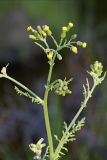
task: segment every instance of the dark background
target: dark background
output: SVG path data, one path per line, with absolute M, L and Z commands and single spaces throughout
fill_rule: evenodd
M 57 40 L 59 40 L 61 27 L 71 21 L 74 23 L 74 28 L 71 33 L 77 33 L 78 37 L 81 41 L 85 41 L 89 44 L 86 49 L 79 49 L 78 55 L 74 55 L 68 50 L 64 50 L 63 61 L 56 61 L 56 65 L 54 69 L 53 79 L 68 77 L 66 78 L 74 77 L 73 81 L 70 86 L 73 93 L 65 97 L 56 96 L 52 94 L 50 95 L 49 106 L 50 121 L 53 129 L 52 131 L 60 136 L 64 120 L 69 124 L 74 115 L 78 110 L 83 97 L 82 94 L 82 84 L 85 83 L 85 79 L 87 75 L 86 70 L 88 70 L 90 64 L 97 60 L 101 61 L 103 64 L 106 71 L 107 69 L 107 13 L 106 0 L 88 0 L 90 1 L 82 0 L 0 0 L 0 69 L 8 63 L 9 63 L 8 72 L 11 76 L 18 80 L 34 91 L 43 98 L 44 86 L 45 85 L 48 71 L 48 67 L 47 59 L 39 47 L 35 46 L 33 42 L 28 39 L 28 35 L 26 28 L 30 25 L 36 28 L 37 25 L 41 25 L 48 24 L 54 33 Z M 29 150 L 28 145 L 30 143 L 36 143 L 39 138 L 44 137 L 46 143 L 47 141 L 44 120 L 42 108 L 38 105 L 32 104 L 30 101 L 23 97 L 19 97 L 14 90 L 14 85 L 10 82 L 0 78 L 0 160 L 31 160 L 33 155 Z M 86 125 L 77 135 L 77 141 L 68 144 L 69 151 L 63 159 L 66 160 L 105 160 L 107 157 L 107 97 L 106 93 L 107 89 L 107 77 L 103 84 L 97 88 L 88 104 L 88 108 L 82 113 L 81 117 L 86 116 Z

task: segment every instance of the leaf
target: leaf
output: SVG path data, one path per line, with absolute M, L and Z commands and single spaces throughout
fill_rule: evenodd
M 75 135 L 77 131 L 78 131 L 84 126 L 85 122 L 85 117 L 83 118 L 79 121 L 78 120 L 77 124 L 75 123 L 73 124 L 71 129 L 69 129 L 69 125 L 68 127 L 65 121 L 64 124 L 64 130 L 62 131 L 63 135 L 61 139 L 60 141 L 59 139 L 59 143 L 55 151 L 55 154 L 54 159 L 56 159 L 56 160 L 63 155 L 64 155 L 63 150 L 68 151 L 66 147 L 65 148 L 65 144 L 66 144 L 71 141 L 71 142 L 75 140 L 76 140 Z
M 32 96 L 27 92 L 25 92 L 21 90 L 17 87 L 15 86 L 14 90 L 15 89 L 18 95 L 19 94 L 20 96 L 24 96 L 30 98 L 33 103 L 37 103 L 40 104 L 41 102 L 38 97 L 34 97 Z

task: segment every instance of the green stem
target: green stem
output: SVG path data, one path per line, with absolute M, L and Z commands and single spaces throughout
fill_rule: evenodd
M 53 36 L 52 34 L 51 37 L 53 41 L 57 48 L 58 48 L 58 44 L 54 37 Z
M 45 51 L 45 49 L 42 45 L 37 42 L 33 42 L 37 45 Z
M 45 38 L 43 41 L 45 44 L 48 49 L 49 47 L 49 46 Z
M 68 128 L 68 132 L 70 130 L 73 124 L 74 124 L 81 113 L 86 106 L 89 99 L 90 99 L 93 92 L 96 86 L 96 84 L 94 84 L 92 88 L 87 97 L 82 104 L 79 110 L 73 119 L 71 123 Z
M 39 97 L 33 92 L 25 86 L 16 80 L 7 75 L 3 75 L 2 77 L 6 78 L 13 82 L 17 85 L 24 89 L 25 90 L 33 96 L 37 98 L 41 103 L 39 103 L 43 105 L 43 100 Z
M 59 46 L 61 46 L 61 45 L 63 41 L 62 37 L 60 40 Z
M 45 88 L 44 99 L 44 108 L 43 106 L 44 111 L 44 115 L 46 128 L 48 140 L 50 152 L 50 160 L 52 160 L 52 158 L 54 154 L 54 150 L 52 137 L 50 125 L 48 111 L 47 103 L 48 99 L 48 95 L 49 91 L 48 87 L 50 83 L 52 74 L 53 67 L 54 65 L 54 61 L 56 56 L 55 54 L 51 62 L 48 76 L 46 90 Z

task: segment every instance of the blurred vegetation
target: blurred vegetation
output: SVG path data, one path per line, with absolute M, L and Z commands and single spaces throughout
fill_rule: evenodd
M 64 50 L 63 62 L 59 63 L 56 62 L 55 72 L 53 76 L 54 78 L 58 77 L 63 78 L 66 76 L 71 77 L 75 77 L 71 86 L 73 92 L 71 96 L 67 96 L 63 99 L 52 95 L 50 98 L 50 115 L 51 123 L 53 127 L 53 131 L 59 135 L 61 135 L 61 129 L 63 121 L 69 122 L 77 111 L 82 98 L 81 94 L 82 90 L 82 82 L 85 81 L 86 71 L 89 65 L 95 60 L 101 60 L 107 71 L 107 57 L 106 53 L 107 49 L 107 15 L 106 0 L 88 0 L 90 1 L 82 0 L 17 0 L 0 0 L 0 67 L 5 66 L 9 61 L 10 65 L 8 72 L 18 80 L 30 87 L 40 95 L 43 96 L 43 85 L 46 81 L 48 66 L 46 58 L 39 48 L 32 43 L 28 38 L 28 34 L 26 30 L 27 26 L 31 25 L 35 27 L 39 24 L 49 24 L 58 40 L 60 33 L 61 26 L 66 24 L 71 20 L 74 24 L 74 28 L 71 33 L 77 33 L 82 41 L 88 41 L 88 47 L 84 50 L 81 48 L 78 55 L 71 54 L 68 50 Z M 27 100 L 17 96 L 11 83 L 0 79 L 0 160 L 24 160 L 22 159 L 31 160 L 32 156 L 27 145 L 32 142 L 35 143 L 41 136 L 44 137 L 47 143 L 43 114 L 40 107 L 32 104 Z M 106 93 L 107 87 L 107 78 L 104 84 L 98 89 L 96 91 L 93 97 L 90 101 L 88 109 L 83 113 L 87 118 L 87 123 L 83 130 L 77 135 L 77 141 L 72 144 L 68 144 L 69 151 L 68 155 L 64 159 L 69 160 L 73 159 L 74 160 L 104 160 L 107 155 L 107 129 L 106 125 L 107 121 L 107 97 Z

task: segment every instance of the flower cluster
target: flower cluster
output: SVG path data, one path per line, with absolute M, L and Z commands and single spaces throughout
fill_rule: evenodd
M 60 42 L 58 43 L 54 37 L 50 28 L 48 25 L 44 25 L 42 26 L 38 25 L 36 29 L 35 29 L 30 26 L 26 30 L 30 32 L 29 38 L 35 41 L 34 42 L 34 43 L 43 49 L 49 61 L 51 61 L 53 58 L 53 56 L 55 53 L 58 60 L 62 60 L 62 56 L 58 52 L 64 48 L 69 48 L 70 50 L 71 51 L 76 54 L 78 53 L 78 49 L 77 46 L 80 46 L 84 48 L 88 45 L 86 44 L 88 43 L 79 41 L 75 41 L 73 40 L 77 38 L 77 34 L 75 34 L 71 35 L 70 39 L 68 41 L 67 38 L 67 34 L 73 26 L 73 24 L 74 23 L 70 22 L 66 25 L 68 26 L 63 26 L 61 30 L 60 38 Z M 47 37 L 49 36 L 51 38 L 54 43 L 56 47 L 56 49 L 55 50 L 51 49 L 47 41 Z
M 50 26 L 45 25 L 41 27 L 39 24 L 37 27 L 37 30 L 33 29 L 30 25 L 27 29 L 28 32 L 29 30 L 32 34 L 29 35 L 29 38 L 35 40 L 39 40 L 43 41 L 44 37 L 49 36 L 51 36 L 52 33 L 49 27 Z
M 100 77 L 103 71 L 103 66 L 101 62 L 96 61 L 93 65 L 90 66 L 92 71 L 92 73 L 96 74 L 99 78 Z
M 50 60 L 52 60 L 54 54 L 56 54 L 56 56 L 58 60 L 62 60 L 62 58 L 61 54 L 59 54 L 56 50 L 52 49 L 46 49 L 45 51 L 47 55 L 47 58 Z
M 80 47 L 86 48 L 87 47 L 87 43 L 85 42 L 78 41 L 76 42 L 77 46 L 82 46 Z M 72 47 L 70 48 L 73 53 L 77 54 L 78 52 L 78 51 L 77 47 L 73 45 L 74 46 L 70 46 Z
M 85 42 L 78 41 L 76 42 L 77 46 L 80 46 L 84 48 L 87 46 L 87 43 Z M 76 46 L 71 46 L 70 50 L 74 53 L 77 54 L 78 52 L 78 50 Z
M 68 42 L 67 44 L 66 42 L 68 49 L 69 47 L 71 51 L 76 54 L 78 53 L 78 49 L 77 48 L 74 44 L 77 44 L 75 45 L 80 46 L 84 48 L 88 45 L 86 44 L 88 43 L 79 41 L 75 42 L 73 42 L 71 41 L 77 38 L 77 35 L 75 34 L 73 35 L 72 35 L 69 41 Z M 69 22 L 67 26 L 63 26 L 62 28 L 61 37 L 61 42 L 66 38 L 67 34 L 67 31 L 68 33 L 73 26 L 73 23 L 71 22 Z
M 35 41 L 34 43 L 43 49 L 46 54 L 48 59 L 51 60 L 53 57 L 53 53 L 54 53 L 52 48 L 51 50 L 48 44 L 46 38 L 48 37 L 46 36 L 54 37 L 52 35 L 52 31 L 50 29 L 48 25 L 40 26 L 39 24 L 36 29 L 36 30 L 30 26 L 27 28 L 27 31 L 31 32 L 30 36 L 29 34 L 29 38 Z M 41 41 L 42 43 L 43 44 L 40 43 Z
M 101 83 L 104 79 L 106 75 L 106 71 L 103 76 L 102 74 L 103 72 L 103 66 L 101 62 L 95 61 L 96 62 L 92 65 L 90 65 L 91 70 L 92 71 L 88 72 L 92 77 L 94 81 L 97 85 Z
M 54 49 L 50 49 L 48 48 L 46 49 L 45 50 L 46 55 L 47 53 L 47 58 L 50 60 L 52 60 L 53 56 L 56 51 Z
M 53 90 L 54 90 L 56 94 L 64 96 L 67 94 L 71 94 L 71 92 L 68 88 L 68 86 L 72 79 L 69 79 L 67 82 L 66 78 L 63 80 L 59 79 L 55 81 L 51 84 L 50 83 L 50 88 L 48 89 Z
M 37 155 L 33 158 L 39 160 L 41 159 L 42 148 L 46 146 L 46 144 L 42 142 L 45 140 L 42 138 L 35 144 L 31 144 L 29 145 L 30 149 Z
M 67 26 L 63 26 L 62 29 L 61 35 L 61 39 L 64 39 L 65 38 L 68 31 L 73 27 L 73 23 L 69 22 Z

